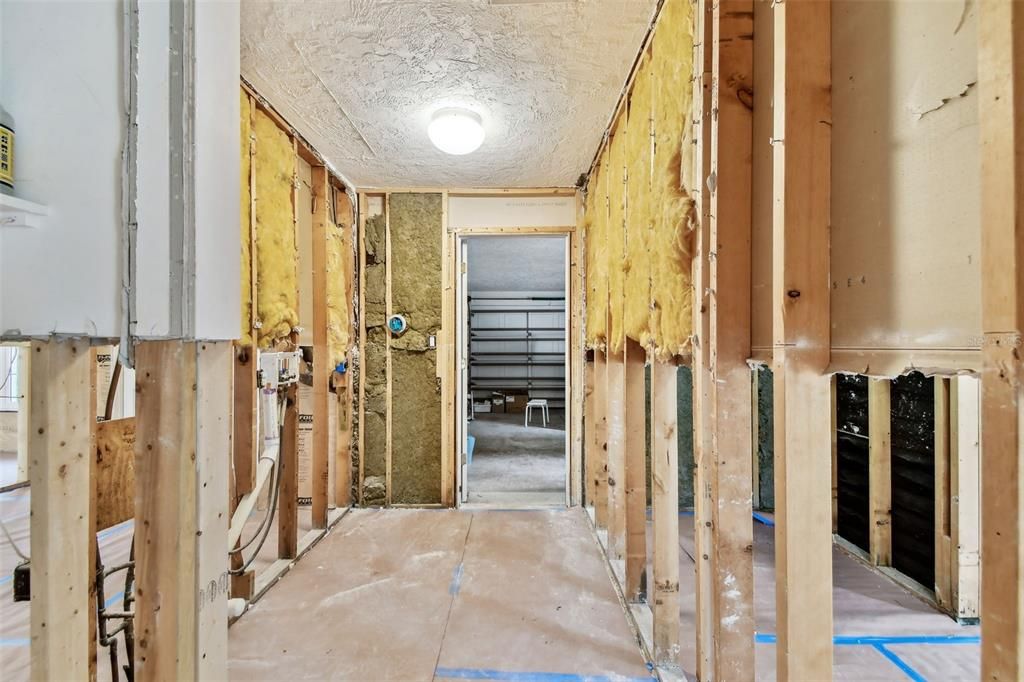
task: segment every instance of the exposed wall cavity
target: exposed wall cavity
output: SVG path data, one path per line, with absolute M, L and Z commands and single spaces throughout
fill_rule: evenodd
M 364 418 L 362 423 L 364 447 L 363 456 L 364 475 L 363 488 L 363 503 L 367 505 L 385 504 L 386 500 L 384 481 L 387 472 L 386 457 L 387 445 L 386 424 L 387 402 L 387 334 L 385 327 L 387 289 L 386 280 L 386 220 L 383 213 L 368 218 L 365 222 L 364 243 L 366 258 L 363 324 L 366 328 L 366 341 L 360 369 L 364 377 Z
M 348 202 L 337 198 L 338 191 L 332 188 L 331 193 L 331 204 L 328 213 L 326 256 L 327 268 L 327 306 L 328 342 L 331 367 L 345 360 L 351 340 L 351 320 L 352 292 L 347 284 L 353 280 L 354 256 L 352 245 L 352 213 L 347 210 Z
M 840 374 L 835 377 L 836 387 L 836 462 L 838 483 L 837 498 L 837 531 L 839 535 L 867 552 L 869 551 L 870 506 L 869 487 L 869 448 L 868 381 L 866 376 Z
M 292 144 L 287 134 L 261 110 L 256 111 L 253 130 L 256 148 L 255 162 L 257 277 L 257 317 L 261 324 L 258 335 L 260 348 L 268 348 L 288 337 L 299 322 L 298 309 L 297 248 L 292 196 L 296 159 Z
M 692 251 L 693 201 L 683 187 L 682 170 L 692 164 L 692 146 L 689 139 L 692 64 L 691 5 L 684 0 L 666 0 L 658 27 L 647 52 L 643 55 L 626 103 L 611 128 L 610 138 L 589 181 L 586 206 L 587 286 L 587 346 L 622 350 L 626 337 L 640 342 L 662 360 L 689 352 L 692 327 L 690 265 Z
M 391 340 L 392 376 L 392 502 L 414 504 L 439 503 L 441 492 L 441 401 L 436 349 L 430 348 L 429 338 L 437 335 L 441 325 L 442 292 L 441 288 L 442 194 L 391 194 L 389 206 L 391 250 L 391 279 L 392 311 L 405 317 L 409 328 L 404 334 Z

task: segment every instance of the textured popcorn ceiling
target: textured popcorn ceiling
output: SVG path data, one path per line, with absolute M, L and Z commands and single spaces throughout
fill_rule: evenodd
M 261 0 L 242 3 L 242 74 L 344 175 L 359 187 L 437 186 L 468 187 L 572 186 L 589 166 L 654 10 L 655 0 L 340 0 L 302 3 L 286 0 Z M 480 113 L 488 136 L 479 151 L 463 157 L 448 156 L 433 147 L 425 132 L 432 112 L 446 106 L 464 106 Z

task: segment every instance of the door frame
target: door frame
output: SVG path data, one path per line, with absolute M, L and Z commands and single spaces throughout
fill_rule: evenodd
M 583 353 L 582 330 L 582 271 L 581 266 L 582 236 L 576 225 L 515 227 L 449 227 L 446 220 L 446 233 L 443 240 L 443 260 L 447 263 L 444 304 L 455 329 L 446 335 L 449 357 L 446 366 L 450 368 L 441 378 L 442 390 L 453 397 L 450 417 L 454 422 L 448 427 L 452 437 L 444 446 L 442 471 L 452 478 L 442 482 L 442 487 L 453 491 L 448 503 L 456 507 L 461 506 L 462 488 L 462 465 L 465 458 L 466 431 L 464 418 L 466 393 L 461 381 L 461 366 L 467 360 L 461 343 L 463 335 L 461 307 L 461 245 L 466 237 L 549 235 L 565 237 L 566 359 L 565 413 L 566 417 L 566 506 L 581 505 L 582 477 L 582 377 Z M 564 195 L 564 191 L 538 194 L 551 196 Z M 447 198 L 458 194 L 449 192 Z M 503 193 L 496 191 L 495 197 Z

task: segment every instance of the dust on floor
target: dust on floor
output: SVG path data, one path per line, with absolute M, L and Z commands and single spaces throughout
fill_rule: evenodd
M 353 510 L 229 631 L 230 677 L 249 681 L 289 679 L 380 680 L 505 679 L 556 678 L 562 674 L 597 680 L 652 680 L 651 675 L 632 634 L 582 509 L 553 511 Z

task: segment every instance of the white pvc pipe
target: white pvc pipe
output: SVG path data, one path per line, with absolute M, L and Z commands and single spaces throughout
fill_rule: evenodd
M 263 450 L 258 459 L 254 488 L 240 500 L 231 519 L 228 536 L 228 551 L 233 550 L 238 543 L 247 520 L 256 504 L 258 497 L 269 480 L 271 473 L 279 458 L 280 444 L 278 428 L 279 421 L 277 392 L 271 389 L 261 391 L 264 432 Z

